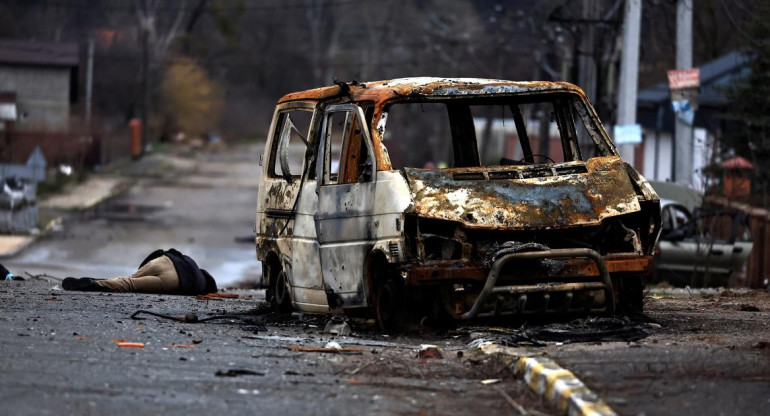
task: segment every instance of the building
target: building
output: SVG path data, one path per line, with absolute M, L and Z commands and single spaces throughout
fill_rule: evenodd
M 701 87 L 699 93 L 697 110 L 695 114 L 693 151 L 691 155 L 677 155 L 677 159 L 684 157 L 693 157 L 692 183 L 695 189 L 705 191 L 707 185 L 705 168 L 712 164 L 716 144 L 722 129 L 721 113 L 725 111 L 728 104 L 726 88 L 738 79 L 748 74 L 750 58 L 744 54 L 737 52 L 731 52 L 699 67 Z M 635 165 L 647 179 L 659 181 L 670 181 L 675 163 L 672 153 L 675 124 L 675 115 L 672 109 L 668 83 L 664 81 L 638 92 L 637 119 L 643 130 L 643 142 L 637 147 Z
M 70 107 L 77 102 L 78 93 L 77 82 L 78 78 L 79 46 L 74 43 L 52 43 L 0 40 L 0 93 L 12 93 L 16 95 L 16 112 L 17 118 L 15 127 L 16 131 L 66 131 L 69 127 Z
M 24 162 L 36 146 L 40 146 L 47 159 L 57 159 L 60 154 L 67 154 L 72 151 L 71 122 L 74 106 L 78 103 L 79 91 L 78 85 L 79 73 L 79 45 L 75 43 L 61 43 L 33 42 L 13 40 L 0 40 L 0 135 L 2 150 L 0 157 L 3 162 Z

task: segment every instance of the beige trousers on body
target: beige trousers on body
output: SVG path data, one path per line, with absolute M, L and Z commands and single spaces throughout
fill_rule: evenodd
M 130 276 L 103 280 L 97 280 L 98 284 L 110 292 L 166 293 L 171 293 L 176 292 L 179 288 L 179 279 L 172 260 L 166 256 L 162 256 L 150 261 Z

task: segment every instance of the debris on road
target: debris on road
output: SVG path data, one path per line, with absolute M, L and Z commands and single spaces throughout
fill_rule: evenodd
M 59 282 L 63 279 L 58 277 L 50 275 L 46 273 L 36 274 L 34 275 L 30 273 L 25 271 L 25 273 L 28 277 L 27 281 L 28 280 L 38 280 L 48 282 Z M 26 280 L 24 279 L 17 279 L 20 280 Z M 61 290 L 60 287 L 59 290 Z
M 496 384 L 502 381 L 502 379 L 485 379 L 480 382 L 481 384 L 486 385 Z
M 127 348 L 144 348 L 146 344 L 139 342 L 118 342 L 116 343 L 118 347 Z
M 760 310 L 759 308 L 753 305 L 749 304 L 740 304 L 739 306 L 739 310 L 741 311 L 754 312 L 759 312 Z
M 515 332 L 506 342 L 513 345 L 545 346 L 547 342 L 560 342 L 564 343 L 587 342 L 635 341 L 648 337 L 649 331 L 643 325 L 631 321 L 627 318 L 596 318 L 590 317 L 588 318 L 575 320 L 568 323 L 556 323 L 537 327 L 522 329 Z
M 209 293 L 201 295 L 197 295 L 195 299 L 202 300 L 212 300 L 233 299 L 237 299 L 241 297 L 236 294 L 217 292 L 212 292 L 214 293 Z
M 297 346 L 290 346 L 289 349 L 293 351 L 302 352 L 334 353 L 336 354 L 351 355 L 362 355 L 364 350 L 357 348 L 343 348 L 337 344 L 338 347 L 328 347 L 328 343 L 326 347 L 322 348 L 318 348 Z
M 215 315 L 203 318 L 199 318 L 197 314 L 193 312 L 189 312 L 183 317 L 177 317 L 153 312 L 145 310 L 138 310 L 131 315 L 131 319 L 138 320 L 142 320 L 147 319 L 138 316 L 144 314 L 154 316 L 183 323 L 203 323 L 218 320 L 228 320 L 232 322 L 238 322 L 246 325 L 242 326 L 241 328 L 252 332 L 263 331 L 267 330 L 262 321 L 252 316 L 253 314 L 246 315 L 238 314 Z
M 443 355 L 442 351 L 438 346 L 429 344 L 421 344 L 418 353 L 418 358 L 425 359 L 443 359 Z
M 196 323 L 201 322 L 196 314 L 191 312 L 187 314 L 183 317 L 176 317 L 144 310 L 138 310 L 129 317 L 134 320 L 143 320 L 147 318 L 140 318 L 139 315 L 144 314 L 150 315 L 179 322 L 188 323 Z
M 341 336 L 346 336 L 351 334 L 351 329 L 350 327 L 342 316 L 333 316 L 326 324 L 324 329 L 324 333 Z
M 216 371 L 215 376 L 220 377 L 235 377 L 247 375 L 258 376 L 264 376 L 264 373 L 250 370 L 242 369 L 229 369 L 225 371 L 220 370 Z
M 267 328 L 263 325 L 241 325 L 240 328 L 245 331 L 255 333 L 262 332 L 266 332 Z

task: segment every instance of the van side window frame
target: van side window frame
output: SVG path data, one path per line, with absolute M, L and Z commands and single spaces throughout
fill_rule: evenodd
M 344 104 L 331 105 L 325 109 L 320 131 L 321 132 L 318 152 L 321 163 L 316 163 L 316 178 L 320 178 L 320 185 L 339 185 L 352 183 L 356 182 L 340 182 L 349 157 L 348 153 L 351 123 L 351 119 L 355 118 L 355 120 L 361 130 L 362 140 L 366 148 L 367 159 L 372 163 L 370 178 L 365 182 L 372 182 L 375 180 L 376 162 L 373 145 L 370 133 L 366 121 L 366 117 L 363 109 L 359 105 L 348 103 Z M 334 113 L 340 113 L 342 112 L 347 113 L 345 118 L 344 135 L 338 170 L 338 178 L 333 182 L 330 177 L 331 163 L 331 144 L 329 140 L 329 134 L 331 130 L 330 120 Z
M 303 142 L 306 151 L 311 146 L 312 138 L 312 126 L 314 114 L 314 103 L 300 102 L 279 110 L 276 117 L 276 122 L 267 163 L 267 176 L 274 179 L 282 179 L 290 181 L 299 180 L 307 162 L 304 151 L 302 157 L 302 165 L 296 172 L 289 171 L 290 175 L 286 175 L 283 171 L 285 167 L 288 167 L 288 143 L 283 143 L 287 140 L 291 140 L 291 134 L 283 135 L 286 123 L 289 118 L 291 113 L 301 112 L 300 111 L 309 113 L 310 117 L 307 131 L 303 132 L 294 127 L 298 134 L 303 137 Z M 276 166 L 280 163 L 282 174 L 276 173 Z

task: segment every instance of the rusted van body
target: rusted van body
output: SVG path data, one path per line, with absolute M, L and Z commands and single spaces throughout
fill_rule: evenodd
M 651 273 L 653 251 L 660 232 L 660 200 L 644 178 L 621 158 L 583 92 L 573 84 L 558 82 L 520 82 L 480 79 L 449 79 L 423 77 L 361 83 L 346 83 L 285 95 L 277 104 L 266 145 L 256 213 L 256 243 L 269 298 L 277 307 L 315 313 L 370 313 L 387 328 L 401 309 L 412 304 L 461 320 L 481 316 L 561 312 L 613 313 L 616 308 L 640 308 L 644 277 Z

